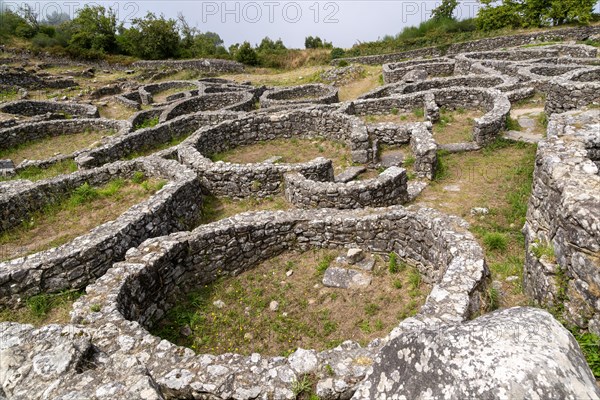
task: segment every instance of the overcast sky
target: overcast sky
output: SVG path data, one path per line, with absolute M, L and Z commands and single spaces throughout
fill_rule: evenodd
M 398 0 L 380 1 L 353 0 L 335 1 L 269 1 L 210 1 L 192 0 L 156 1 L 152 0 L 134 1 L 107 1 L 87 2 L 62 0 L 57 1 L 28 1 L 42 17 L 56 11 L 67 12 L 72 18 L 77 9 L 81 8 L 87 4 L 98 4 L 112 8 L 118 12 L 119 20 L 127 24 L 132 18 L 143 17 L 149 10 L 158 15 L 163 14 L 168 18 L 176 18 L 180 11 L 189 23 L 196 26 L 202 31 L 212 31 L 219 34 L 227 46 L 234 43 L 248 41 L 256 45 L 265 35 L 275 40 L 281 38 L 287 47 L 303 48 L 305 36 L 317 36 L 332 42 L 334 46 L 347 48 L 358 42 L 375 40 L 386 35 L 393 35 L 401 31 L 404 26 L 416 25 L 429 18 L 432 9 L 438 5 L 441 0 L 427 1 L 402 1 Z M 476 0 L 462 0 L 457 11 L 457 17 L 464 18 L 474 16 L 480 5 Z M 0 0 L 1 3 L 10 8 L 18 7 L 24 1 L 12 1 Z

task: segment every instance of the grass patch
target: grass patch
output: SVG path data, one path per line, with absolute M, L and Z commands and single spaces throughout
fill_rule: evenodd
M 588 332 L 584 332 L 574 327 L 569 329 L 576 339 L 593 374 L 596 379 L 600 381 L 600 337 L 594 334 Z
M 16 89 L 6 89 L 0 91 L 0 102 L 5 102 L 12 101 L 18 99 L 18 90 Z
M 210 157 L 214 161 L 223 161 L 235 163 L 257 163 L 262 162 L 272 157 L 279 156 L 283 158 L 278 162 L 285 163 L 298 163 L 310 161 L 317 157 L 325 157 L 332 160 L 336 174 L 342 171 L 353 164 L 349 148 L 344 143 L 331 141 L 320 138 L 310 139 L 304 139 L 292 138 L 290 139 L 277 139 L 261 142 L 254 144 L 235 148 L 221 153 L 214 154 Z
M 73 134 L 68 134 L 44 138 L 27 142 L 11 148 L 0 150 L 0 159 L 11 159 L 16 165 L 25 160 L 42 160 L 50 158 L 57 154 L 67 155 L 79 150 L 93 146 L 97 142 L 104 137 L 112 135 L 116 132 L 111 130 L 105 131 L 89 131 Z
M 442 144 L 459 143 L 472 141 L 473 129 L 476 118 L 481 117 L 484 113 L 479 110 L 468 110 L 461 108 L 454 110 L 450 110 L 444 107 L 440 108 L 440 120 L 433 125 L 433 135 L 437 143 Z
M 510 115 L 507 115 L 506 120 L 506 130 L 511 131 L 521 131 L 522 127 L 517 119 L 512 118 Z
M 3 251 L 0 257 L 0 261 L 16 258 L 58 246 L 64 244 L 85 233 L 91 229 L 105 222 L 115 219 L 130 207 L 147 198 L 163 187 L 166 181 L 151 178 L 138 183 L 121 179 L 115 179 L 99 187 L 94 187 L 86 183 L 74 190 L 69 195 L 59 198 L 53 203 L 34 213 L 20 225 L 0 234 L 0 245 Z
M 167 97 L 174 94 L 178 93 L 185 92 L 197 89 L 197 86 L 190 84 L 191 85 L 182 86 L 163 90 L 152 95 L 153 100 L 155 103 L 159 103 L 167 101 Z
M 535 159 L 536 145 L 500 139 L 478 151 L 448 154 L 442 154 L 443 173 L 423 191 L 417 199 L 418 204 L 438 209 L 443 212 L 459 216 L 470 222 L 470 230 L 485 249 L 484 237 L 492 233 L 504 235 L 505 245 L 503 250 L 486 251 L 486 258 L 492 273 L 492 279 L 501 281 L 503 296 L 500 300 L 500 306 L 507 307 L 530 304 L 522 291 L 522 271 L 525 241 L 521 229 L 525 221 L 527 206 L 531 190 Z M 489 209 L 489 215 L 470 215 L 473 207 L 485 207 Z M 518 278 L 510 282 L 504 280 L 510 275 Z M 504 243 L 488 243 L 496 248 Z M 450 186 L 458 188 L 450 190 Z
M 249 211 L 272 210 L 287 210 L 292 206 L 287 202 L 283 196 L 277 196 L 262 198 L 253 198 L 251 197 L 240 200 L 236 200 L 224 197 L 205 196 L 203 204 L 201 223 L 205 224 L 217 221 L 221 219 L 227 218 L 240 213 Z
M 148 118 L 144 120 L 140 123 L 135 126 L 135 130 L 143 129 L 152 127 L 156 126 L 159 122 L 159 116 L 157 116 L 152 118 Z
M 21 170 L 13 177 L 7 178 L 0 177 L 0 181 L 23 179 L 26 179 L 31 181 L 35 181 L 52 178 L 57 176 L 74 172 L 78 170 L 77 164 L 72 160 L 65 160 L 54 164 L 47 168 L 42 168 L 35 166 L 28 167 Z
M 486 232 L 483 236 L 483 241 L 485 248 L 489 251 L 505 251 L 507 247 L 508 240 L 505 234 L 497 232 Z
M 386 265 L 380 258 L 376 258 L 372 284 L 364 289 L 346 290 L 324 287 L 321 282 L 322 277 L 317 271 L 322 270 L 337 254 L 330 250 L 312 250 L 305 252 L 286 252 L 234 277 L 223 278 L 188 294 L 184 300 L 169 311 L 166 317 L 153 328 L 153 333 L 172 342 L 187 346 L 200 353 L 218 354 L 232 352 L 246 355 L 255 352 L 267 355 L 288 355 L 298 347 L 322 350 L 336 346 L 350 337 L 364 344 L 376 337 L 381 337 L 398 324 L 399 319 L 414 315 L 426 299 L 425 286 L 419 282 L 419 290 L 411 295 L 395 288 L 393 282 L 400 281 L 401 286 L 411 287 L 408 273 L 388 274 Z M 272 311 L 269 306 L 273 300 L 279 303 L 278 311 Z M 188 326 L 192 333 L 189 337 L 182 334 L 182 328 Z M 289 277 L 287 271 L 294 271 Z
M 53 294 L 41 294 L 33 296 L 25 300 L 24 305 L 16 309 L 0 308 L 0 321 L 10 321 L 25 324 L 31 324 L 37 327 L 54 323 L 60 323 L 65 324 L 70 321 L 70 317 L 69 313 L 72 308 L 72 304 L 85 292 L 82 291 L 71 290 Z
M 140 157 L 147 156 L 166 149 L 170 148 L 179 144 L 185 140 L 189 135 L 182 135 L 184 136 L 175 137 L 166 142 L 157 144 L 146 145 L 134 152 L 128 155 L 123 159 L 129 160 L 134 159 Z

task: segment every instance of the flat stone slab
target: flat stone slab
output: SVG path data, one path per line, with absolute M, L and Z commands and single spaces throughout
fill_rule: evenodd
M 403 152 L 399 151 L 391 151 L 387 152 L 381 156 L 380 162 L 380 166 L 387 168 L 394 166 L 401 167 L 403 163 L 404 157 Z
M 461 143 L 439 144 L 438 147 L 439 150 L 444 150 L 450 153 L 456 153 L 468 151 L 474 151 L 482 149 L 476 142 L 463 142 Z
M 340 183 L 346 183 L 351 181 L 357 177 L 357 176 L 366 171 L 366 167 L 362 166 L 351 166 L 353 167 L 349 167 L 341 173 L 335 177 L 335 182 Z
M 322 282 L 324 286 L 347 289 L 350 288 L 360 288 L 369 286 L 372 280 L 371 276 L 367 275 L 367 274 L 356 270 L 337 267 L 335 266 L 330 266 L 325 272 Z
M 537 143 L 544 138 L 541 134 L 536 134 L 525 131 L 507 131 L 503 136 L 505 139 L 530 143 Z

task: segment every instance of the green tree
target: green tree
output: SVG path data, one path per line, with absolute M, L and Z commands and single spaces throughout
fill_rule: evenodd
M 106 53 L 116 53 L 118 49 L 116 36 L 117 28 L 116 14 L 111 8 L 107 9 L 101 6 L 85 6 L 68 25 L 68 27 L 72 34 L 68 46 L 73 55 L 77 55 L 94 57 Z
M 180 38 L 177 25 L 177 21 L 173 19 L 165 19 L 163 15 L 159 17 L 149 11 L 145 17 L 132 20 L 132 26 L 128 29 L 122 29 L 121 32 L 120 44 L 125 51 L 130 54 L 145 59 L 162 59 L 178 57 L 180 48 Z
M 454 19 L 453 14 L 455 10 L 458 5 L 458 0 L 442 0 L 442 3 L 436 8 L 432 12 L 431 19 Z
M 256 51 L 252 47 L 249 42 L 246 41 L 240 46 L 235 53 L 235 57 L 236 61 L 249 65 L 253 66 L 258 65 L 258 57 Z

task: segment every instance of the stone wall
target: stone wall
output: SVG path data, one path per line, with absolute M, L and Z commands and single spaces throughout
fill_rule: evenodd
M 387 63 L 396 62 L 412 58 L 439 57 L 477 51 L 487 51 L 501 48 L 518 46 L 530 44 L 538 42 L 559 41 L 566 41 L 571 40 L 582 41 L 592 36 L 600 33 L 600 26 L 596 26 L 569 28 L 562 28 L 523 34 L 490 38 L 453 44 L 446 46 L 430 47 L 389 54 L 345 58 L 334 60 L 331 63 L 336 66 L 342 60 L 352 63 L 359 63 L 371 65 L 379 65 Z
M 180 69 L 193 69 L 207 75 L 217 75 L 225 73 L 239 73 L 243 72 L 245 68 L 243 64 L 234 61 L 218 59 L 191 59 L 189 60 L 146 60 L 134 62 L 132 66 L 135 68 L 150 69 L 158 69 L 166 67 Z
M 60 89 L 77 86 L 77 83 L 71 79 L 67 78 L 47 76 L 48 77 L 41 77 L 34 73 L 21 68 L 16 68 L 0 67 L 0 85 L 4 86 L 20 88 L 33 89 L 53 88 Z
M 222 162 L 214 162 L 205 157 L 192 146 L 183 143 L 178 149 L 178 156 L 180 161 L 195 171 L 204 191 L 212 195 L 225 196 L 238 199 L 250 197 L 261 198 L 283 193 L 284 174 L 291 172 L 297 172 L 316 181 L 330 181 L 334 180 L 332 161 L 321 157 L 310 161 L 296 164 L 276 163 L 268 163 L 238 164 Z
M 352 161 L 360 163 L 367 163 L 371 161 L 373 156 L 369 138 L 365 124 L 359 118 L 337 112 L 335 108 L 324 106 L 290 110 L 273 113 L 263 113 L 251 114 L 246 117 L 230 122 L 226 122 L 199 132 L 189 143 L 205 157 L 241 146 L 253 144 L 278 138 L 325 138 L 329 140 L 347 143 L 351 151 Z
M 22 258 L 0 263 L 0 304 L 16 305 L 22 300 L 39 293 L 49 293 L 69 289 L 82 289 L 104 274 L 112 264 L 122 259 L 129 248 L 134 247 L 149 237 L 159 236 L 189 228 L 199 219 L 202 200 L 195 174 L 175 161 L 149 157 L 126 162 L 119 162 L 89 171 L 81 171 L 51 179 L 30 183 L 23 181 L 14 181 L 1 184 L 0 198 L 1 232 L 20 224 L 32 212 L 50 204 L 85 183 L 100 185 L 118 177 L 130 179 L 137 170 L 149 177 L 155 177 L 168 180 L 167 184 L 150 198 L 132 207 L 115 220 L 103 224 L 66 244 Z
M 267 89 L 260 98 L 260 107 L 265 108 L 275 106 L 280 106 L 316 103 L 319 104 L 330 104 L 339 102 L 337 87 L 321 84 L 308 84 L 289 87 Z
M 118 136 L 125 135 L 130 129 L 130 125 L 125 121 L 111 120 L 99 118 L 97 119 L 87 119 L 55 120 L 30 123 L 26 122 L 13 127 L 0 130 L 0 149 L 8 149 L 25 143 L 31 141 L 48 137 L 63 135 L 82 133 L 87 130 L 91 131 L 106 130 L 114 131 L 114 136 Z
M 178 101 L 166 108 L 160 117 L 160 123 L 182 115 L 202 111 L 213 111 L 221 109 L 231 111 L 250 111 L 255 109 L 255 104 L 256 98 L 251 92 L 245 91 L 234 91 L 228 92 L 205 94 Z
M 385 339 L 377 339 L 363 348 L 352 342 L 346 342 L 334 349 L 321 351 L 299 349 L 287 358 L 228 354 L 218 356 L 198 355 L 148 334 L 145 328 L 150 327 L 162 317 L 176 298 L 191 289 L 211 282 L 223 275 L 237 274 L 283 252 L 294 248 L 306 251 L 312 248 L 338 248 L 343 244 L 360 247 L 367 251 L 386 254 L 393 251 L 418 266 L 425 279 L 434 284 L 432 293 L 419 313 L 400 324 L 395 330 L 410 329 L 416 324 L 434 324 L 463 321 L 479 309 L 489 273 L 481 249 L 462 221 L 430 209 L 406 209 L 399 206 L 385 209 L 352 211 L 324 210 L 246 213 L 186 232 L 147 241 L 136 250 L 129 251 L 125 262 L 116 264 L 110 271 L 87 289 L 87 294 L 74 305 L 73 322 L 87 321 L 87 329 L 103 328 L 109 322 L 113 328 L 96 334 L 98 350 L 107 355 L 92 374 L 86 372 L 76 380 L 86 382 L 79 390 L 89 392 L 92 381 L 83 377 L 93 376 L 93 380 L 102 382 L 104 365 L 113 365 L 110 360 L 126 359 L 135 354 L 146 354 L 140 361 L 161 392 L 171 398 L 194 397 L 194 393 L 223 398 L 235 397 L 246 400 L 259 397 L 295 398 L 290 385 L 305 374 L 313 374 L 317 383 L 316 394 L 327 400 L 351 397 Z M 65 392 L 73 383 L 65 379 L 50 394 Z M 362 363 L 353 362 L 359 358 L 372 361 Z
M 329 182 L 320 182 L 311 180 L 298 173 L 289 173 L 285 175 L 285 196 L 288 201 L 299 208 L 329 208 L 348 209 L 370 207 L 384 207 L 408 202 L 407 181 L 406 169 L 395 167 L 391 167 L 382 172 L 377 178 L 361 181 L 352 181 L 347 183 Z
M 437 165 L 437 145 L 433 137 L 431 130 L 431 125 L 417 125 L 412 132 L 410 143 L 411 149 L 415 159 L 413 168 L 415 173 L 418 177 L 426 178 L 432 180 L 435 176 Z
M 184 91 L 188 91 L 191 89 L 183 89 L 190 86 L 196 85 L 196 90 L 200 90 L 203 86 L 197 81 L 187 81 L 184 80 L 180 81 L 169 81 L 163 82 L 140 86 L 138 90 L 142 104 L 152 104 L 154 101 L 152 95 L 167 90 L 177 88 L 182 88 L 182 93 Z
M 486 113 L 480 118 L 476 118 L 473 130 L 473 139 L 480 145 L 488 143 L 496 138 L 505 127 L 506 118 L 510 111 L 511 104 L 506 94 L 491 88 L 453 87 L 441 89 L 433 89 L 426 92 L 420 92 L 386 97 L 357 100 L 346 106 L 342 107 L 341 111 L 354 115 L 366 115 L 389 114 L 393 108 L 401 113 L 411 113 L 413 109 L 425 106 L 426 115 L 428 119 L 435 122 L 439 117 L 439 107 L 445 107 L 449 109 L 466 108 L 484 109 Z
M 111 138 L 108 142 L 101 146 L 87 150 L 78 155 L 75 160 L 81 168 L 93 168 L 104 164 L 131 156 L 131 155 L 162 144 L 169 143 L 171 140 L 181 138 L 191 134 L 200 128 L 217 124 L 224 121 L 240 117 L 240 113 L 230 112 L 216 111 L 218 112 L 204 112 L 181 116 L 152 127 L 137 130 L 129 134 Z
M 19 100 L 17 101 L 8 102 L 0 105 L 0 112 L 18 115 L 29 116 L 34 116 L 49 113 L 62 113 L 75 118 L 79 117 L 84 118 L 99 118 L 99 113 L 97 107 L 92 105 L 69 102 L 42 101 L 30 100 Z
M 423 60 L 407 61 L 383 65 L 383 76 L 385 84 L 389 84 L 402 81 L 404 76 L 409 72 L 415 70 L 421 70 L 426 71 L 429 76 L 439 76 L 452 75 L 454 72 L 454 60 L 448 59 L 429 59 Z
M 598 167 L 594 162 L 600 142 L 600 109 L 586 111 L 575 111 L 554 115 L 550 120 L 546 139 L 539 143 L 534 174 L 532 194 L 529 203 L 526 223 L 524 229 L 527 250 L 523 282 L 526 294 L 545 306 L 552 307 L 570 323 L 600 334 L 600 307 L 598 301 L 600 297 L 600 258 L 600 179 Z
M 559 113 L 594 104 L 596 105 L 600 104 L 600 67 L 592 67 L 582 70 L 577 70 L 551 80 L 547 85 L 547 93 L 545 111 L 548 115 Z

